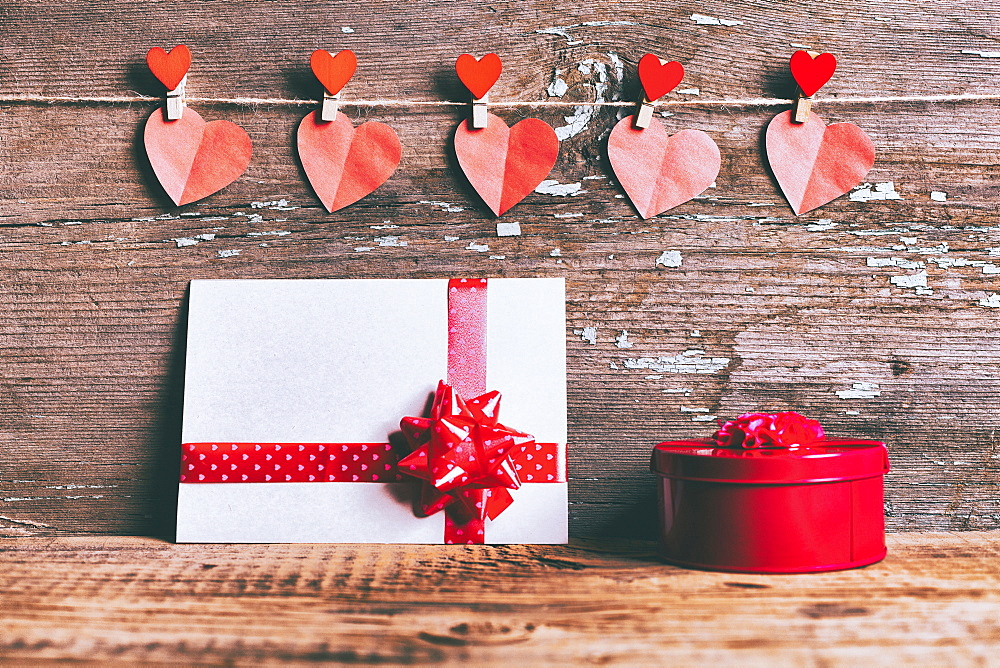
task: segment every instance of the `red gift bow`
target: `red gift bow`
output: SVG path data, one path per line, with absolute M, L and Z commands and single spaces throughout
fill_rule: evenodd
M 495 519 L 514 501 L 507 489 L 518 489 L 521 484 L 512 456 L 519 454 L 535 443 L 534 436 L 503 426 L 498 420 L 501 393 L 492 391 L 464 401 L 449 384 L 440 380 L 432 406 L 430 418 L 403 417 L 400 426 L 413 452 L 399 462 L 399 471 L 426 481 L 422 491 L 420 507 L 426 516 L 443 510 L 459 501 L 462 511 L 454 519 L 459 521 Z

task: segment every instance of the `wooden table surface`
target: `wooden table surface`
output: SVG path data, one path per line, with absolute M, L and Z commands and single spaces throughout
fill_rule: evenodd
M 151 539 L 114 537 L 27 538 L 7 540 L 0 549 L 0 658 L 15 663 L 85 660 L 95 663 L 263 664 L 282 663 L 525 665 L 736 665 L 799 666 L 1000 665 L 1000 531 L 951 533 L 903 533 L 890 536 L 887 560 L 863 569 L 835 573 L 775 576 L 700 572 L 664 565 L 655 558 L 652 543 L 636 541 L 581 542 L 570 546 L 491 546 L 175 545 Z

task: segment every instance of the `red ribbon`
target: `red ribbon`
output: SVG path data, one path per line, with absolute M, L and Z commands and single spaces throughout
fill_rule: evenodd
M 400 462 L 400 455 L 387 443 L 187 443 L 183 445 L 181 483 L 266 482 L 400 482 L 408 475 L 425 480 L 420 506 L 425 515 L 445 510 L 445 543 L 484 543 L 485 518 L 494 519 L 514 502 L 508 490 L 520 488 L 521 482 L 566 482 L 564 444 L 536 443 L 531 436 L 498 423 L 500 393 L 486 392 L 486 349 L 487 283 L 485 279 L 454 279 L 449 281 L 448 318 L 448 383 L 439 383 L 430 418 L 404 417 L 400 426 L 414 451 Z M 462 396 L 475 396 L 463 401 Z

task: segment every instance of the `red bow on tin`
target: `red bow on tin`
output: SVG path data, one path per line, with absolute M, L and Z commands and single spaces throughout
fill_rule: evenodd
M 745 448 L 792 448 L 809 446 L 825 438 L 824 430 L 818 421 L 807 418 L 796 412 L 788 411 L 771 414 L 765 413 L 746 413 L 726 422 L 719 421 L 719 428 L 713 437 L 719 447 Z
M 421 510 L 425 515 L 434 514 L 457 501 L 468 518 L 495 519 L 514 501 L 507 489 L 518 489 L 521 484 L 511 457 L 535 442 L 533 436 L 508 428 L 498 422 L 500 392 L 492 391 L 465 401 L 447 383 L 440 381 L 432 405 L 430 418 L 403 417 L 400 426 L 413 452 L 399 462 L 399 471 L 426 481 L 422 491 Z

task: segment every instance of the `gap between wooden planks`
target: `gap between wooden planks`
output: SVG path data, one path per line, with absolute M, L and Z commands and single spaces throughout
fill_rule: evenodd
M 889 558 L 868 568 L 834 573 L 778 576 L 714 573 L 680 569 L 658 562 L 651 542 L 583 542 L 568 546 L 177 545 L 149 539 L 97 536 L 3 541 L 0 553 L 0 656 L 13 661 L 84 660 L 102 662 L 252 663 L 336 661 L 345 663 L 612 664 L 666 665 L 714 663 L 784 665 L 820 664 L 895 665 L 902 663 L 989 665 L 1000 651 L 1000 534 L 995 532 L 889 534 Z

